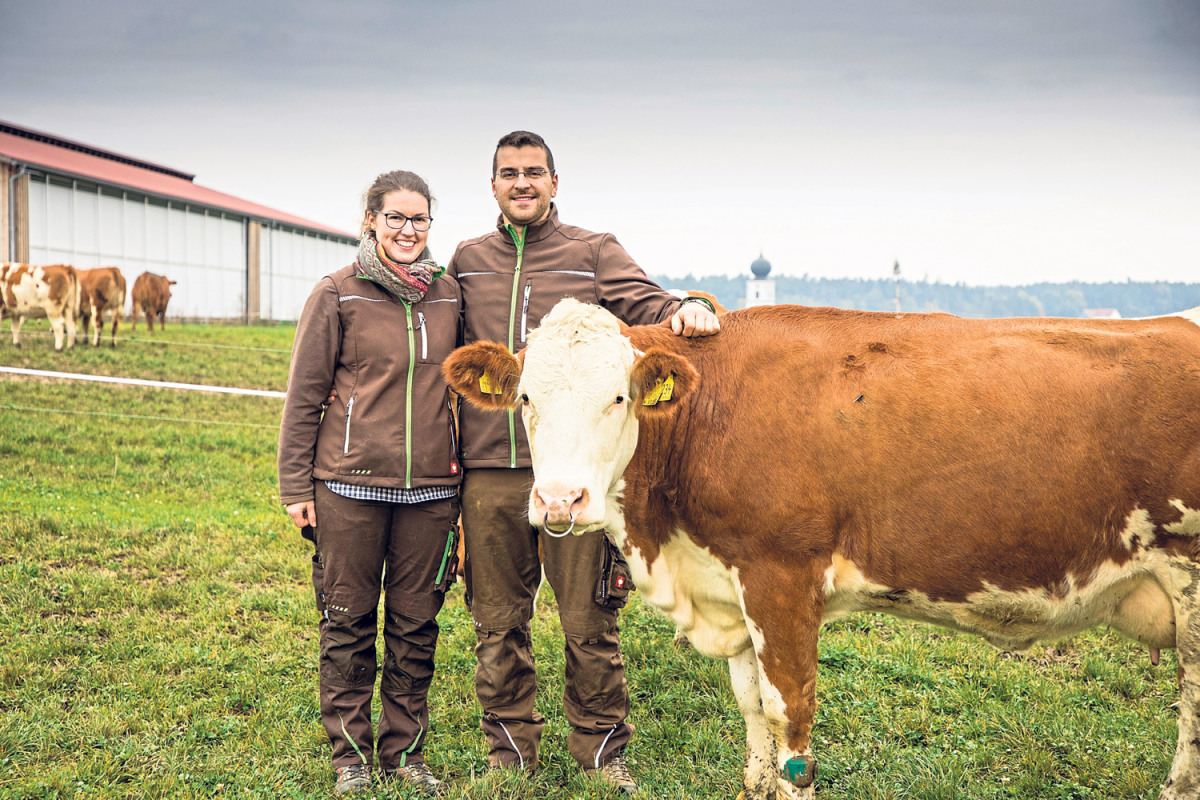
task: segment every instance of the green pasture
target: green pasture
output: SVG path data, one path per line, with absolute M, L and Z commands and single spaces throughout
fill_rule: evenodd
M 333 781 L 316 695 L 316 617 L 307 570 L 311 549 L 285 517 L 274 496 L 276 431 L 282 400 L 18 377 L 0 373 L 0 798 L 326 798 Z M 821 800 L 1098 799 L 1157 797 L 1174 749 L 1177 693 L 1173 652 L 1153 668 L 1145 651 L 1105 630 L 1046 645 L 1021 658 L 1000 654 L 978 639 L 874 615 L 857 615 L 827 627 L 823 635 L 815 743 Z M 723 663 L 671 647 L 672 625 L 635 599 L 624 615 L 623 638 L 637 734 L 628 754 L 647 798 L 731 800 L 739 791 L 745 733 Z M 473 687 L 472 627 L 457 586 L 444 608 L 427 757 L 436 773 L 452 783 L 452 797 L 472 800 L 614 798 L 618 795 L 581 776 L 565 749 L 559 630 L 551 592 L 542 592 L 534 638 L 542 679 L 539 708 L 549 721 L 537 778 L 488 774 Z M 124 335 L 115 351 L 106 346 L 54 353 L 45 323 L 29 322 L 19 351 L 1 326 L 0 365 L 278 390 L 285 386 L 292 327 L 172 326 L 165 333 Z M 378 797 L 403 797 L 396 789 L 380 789 Z

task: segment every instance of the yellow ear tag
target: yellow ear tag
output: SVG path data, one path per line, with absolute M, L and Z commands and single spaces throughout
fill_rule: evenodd
M 654 405 L 661 401 L 664 402 L 670 400 L 673 394 L 673 375 L 669 375 L 665 378 L 659 379 L 655 386 L 643 400 L 643 405 L 648 406 Z
M 487 374 L 485 373 L 480 375 L 479 380 L 480 391 L 485 394 L 501 394 L 499 388 L 493 388 L 490 380 Z

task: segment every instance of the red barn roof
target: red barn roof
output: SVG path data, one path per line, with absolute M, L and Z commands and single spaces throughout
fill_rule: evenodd
M 190 174 L 0 121 L 0 157 L 53 172 L 177 200 L 353 239 L 357 238 L 353 234 L 229 195 L 194 183 Z

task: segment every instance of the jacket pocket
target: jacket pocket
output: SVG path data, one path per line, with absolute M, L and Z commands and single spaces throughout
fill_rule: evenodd
M 414 334 L 414 356 L 419 363 L 440 365 L 457 345 L 460 324 L 459 303 L 453 298 L 442 298 L 423 302 L 422 307 L 414 310 L 413 318 Z
M 423 361 L 428 361 L 428 354 L 429 348 L 427 328 L 424 313 L 419 311 L 418 318 L 420 328 L 420 359 Z
M 347 403 L 346 410 L 345 431 L 343 451 L 343 455 L 348 454 L 350 438 L 353 407 L 355 398 L 351 397 Z
M 455 406 L 462 400 L 458 396 L 451 393 L 447 398 L 446 404 L 450 414 L 449 426 L 450 440 L 450 475 L 459 475 L 458 428 L 458 413 L 459 409 Z
M 524 296 L 522 306 L 520 333 L 520 341 L 525 343 L 528 330 L 528 318 L 530 298 L 532 287 L 532 282 L 527 282 L 524 288 Z

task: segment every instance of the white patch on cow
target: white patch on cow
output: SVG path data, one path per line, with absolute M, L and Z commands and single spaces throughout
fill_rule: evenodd
M 1104 623 L 1151 647 L 1166 648 L 1174 647 L 1174 620 L 1170 591 L 1170 558 L 1160 551 L 1142 549 L 1126 564 L 1105 563 L 1084 581 L 1069 575 L 1053 591 L 1049 588 L 1006 590 L 989 583 L 962 602 L 933 600 L 921 592 L 909 591 L 872 582 L 848 559 L 837 555 L 825 575 L 826 604 L 823 622 L 835 619 L 857 610 L 873 610 L 979 635 L 996 646 L 1009 650 L 1025 650 L 1038 640 L 1053 640 Z
M 1196 536 L 1200 535 L 1200 511 L 1188 508 L 1181 500 L 1175 499 L 1169 502 L 1174 507 L 1183 515 L 1180 521 L 1162 526 L 1167 531 L 1174 534 Z
M 1200 604 L 1197 590 L 1200 585 L 1200 563 L 1183 557 L 1172 558 L 1173 598 L 1177 613 L 1177 638 L 1176 651 L 1180 669 L 1180 696 L 1178 720 L 1178 736 L 1175 754 L 1160 800 L 1189 800 L 1200 796 L 1200 758 L 1196 757 L 1196 742 L 1200 740 Z
M 1125 527 L 1119 537 L 1127 549 L 1132 551 L 1136 547 L 1145 547 L 1153 543 L 1154 526 L 1150 518 L 1148 510 L 1142 509 L 1136 509 L 1127 516 Z
M 761 704 L 759 666 L 756 653 L 751 647 L 730 657 L 728 663 L 732 687 L 747 728 L 747 752 L 743 783 L 751 797 L 768 797 L 777 785 L 776 742 L 767 724 Z
M 685 530 L 677 529 L 672 537 L 664 543 L 653 563 L 647 563 L 640 549 L 633 547 L 628 559 L 634 583 L 646 601 L 665 613 L 687 637 L 699 653 L 715 658 L 729 658 L 751 646 L 735 585 L 735 575 L 705 548 L 698 547 Z M 623 523 L 615 522 L 610 531 L 618 545 L 624 548 L 626 539 Z
M 839 618 L 851 612 L 863 610 L 858 601 L 859 593 L 870 590 L 868 582 L 863 574 L 853 562 L 836 553 L 832 556 L 832 563 L 825 571 L 823 588 L 826 601 L 823 622 Z M 885 587 L 875 586 L 876 590 L 881 590 Z
M 49 267 L 38 266 L 23 271 L 18 277 L 17 270 L 27 265 L 10 263 L 5 266 L 3 284 L 3 304 L 12 317 L 11 327 L 14 346 L 19 346 L 19 332 L 25 318 L 48 317 L 53 331 L 56 351 L 63 349 L 65 333 L 67 347 L 73 346 L 76 338 L 75 308 L 78 288 L 75 270 L 56 265 Z M 56 297 L 56 285 L 64 292 Z

